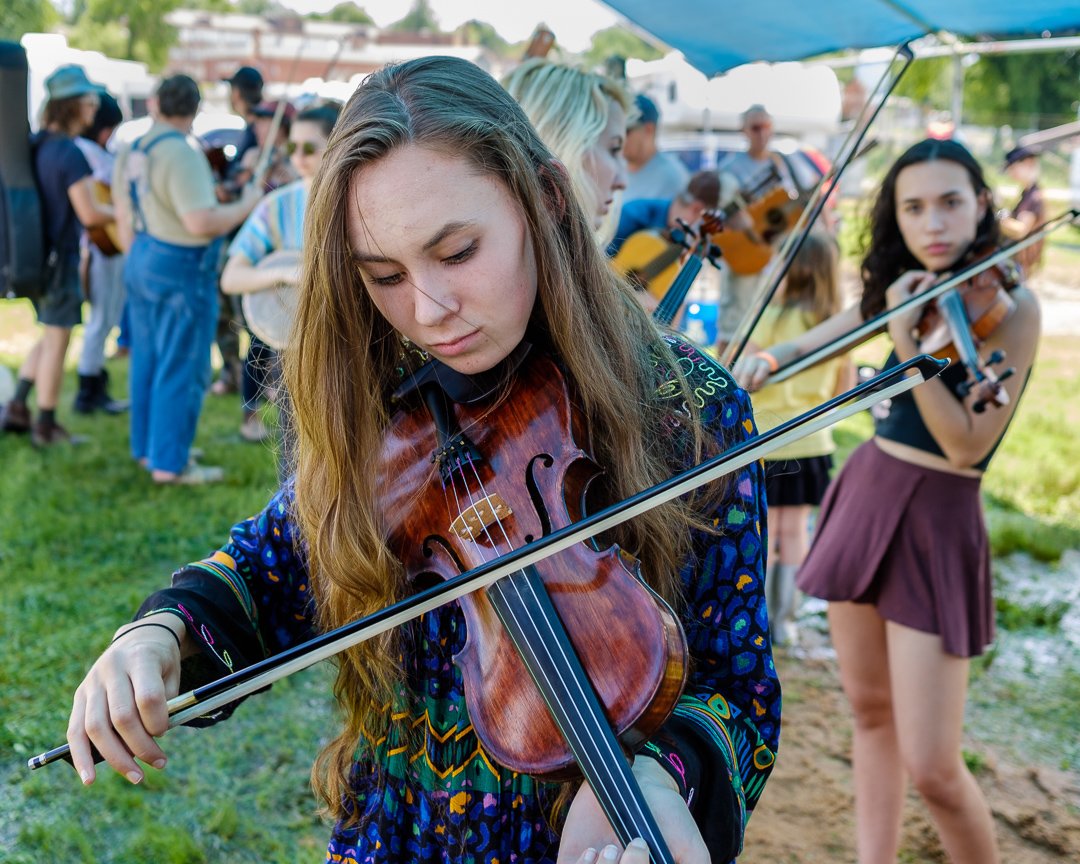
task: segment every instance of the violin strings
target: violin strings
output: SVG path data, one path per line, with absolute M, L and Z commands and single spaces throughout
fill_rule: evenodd
M 624 811 L 610 814 L 621 822 L 625 837 L 631 837 L 648 834 L 651 848 L 656 848 L 656 838 L 652 836 L 651 824 L 639 798 L 623 794 L 618 779 L 627 782 L 628 764 L 623 753 L 615 744 L 615 734 L 595 736 L 587 723 L 581 703 L 576 699 L 563 700 L 567 714 L 576 713 L 580 723 L 563 730 L 563 734 L 577 739 L 581 756 L 585 758 L 599 783 L 605 774 L 608 782 L 593 791 L 599 799 L 606 794 L 613 804 L 618 803 Z M 514 591 L 533 631 L 544 636 L 544 625 L 549 639 L 534 640 L 533 650 L 543 650 L 557 676 L 563 692 L 572 697 L 575 689 L 582 700 L 588 698 L 583 683 L 572 677 L 569 686 L 552 653 L 552 649 L 559 645 L 555 629 L 545 616 L 538 617 L 530 613 L 519 583 L 512 578 L 492 585 L 488 590 L 498 589 L 500 595 L 505 597 L 509 588 Z M 465 458 L 482 496 L 489 497 L 486 488 L 471 455 Z M 456 461 L 471 506 L 475 506 L 474 494 L 461 462 Z M 512 548 L 510 538 L 500 518 L 496 514 L 495 521 L 507 547 Z M 535 671 L 544 677 L 550 692 L 555 692 L 548 670 L 539 668 Z M 606 752 L 607 758 L 597 764 L 591 753 L 587 752 L 585 745 L 591 745 L 602 757 Z M 481 530 L 495 549 L 496 543 L 486 523 Z M 508 607 L 507 612 L 512 615 L 520 630 L 524 630 L 514 609 Z M 558 647 L 560 657 L 566 664 L 570 662 L 567 652 Z M 477 544 L 482 558 L 487 559 L 483 547 Z M 536 588 L 530 582 L 529 591 L 536 597 Z M 633 820 L 634 825 L 628 824 L 627 817 Z M 629 811 L 636 811 L 637 819 Z M 614 768 L 617 763 L 623 771 Z M 606 722 L 606 718 L 600 718 L 600 722 Z

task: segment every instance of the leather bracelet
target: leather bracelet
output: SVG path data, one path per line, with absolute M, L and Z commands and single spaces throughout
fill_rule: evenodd
M 110 645 L 114 643 L 119 639 L 136 629 L 143 627 L 158 627 L 167 630 L 176 642 L 178 650 L 182 655 L 182 647 L 180 638 L 177 634 L 174 629 L 160 622 L 141 622 L 115 635 L 111 641 Z
M 755 356 L 764 360 L 770 369 L 770 373 L 776 373 L 779 368 L 779 363 L 774 355 L 765 350 L 756 352 Z

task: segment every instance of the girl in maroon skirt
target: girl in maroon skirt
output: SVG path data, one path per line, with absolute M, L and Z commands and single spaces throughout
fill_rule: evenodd
M 801 590 L 829 601 L 829 620 L 844 689 L 854 713 L 854 765 L 858 860 L 871 863 L 896 860 L 906 779 L 910 777 L 928 807 L 951 862 L 999 862 L 991 812 L 961 756 L 961 737 L 970 657 L 979 655 L 993 638 L 990 557 L 979 492 L 980 480 L 1010 421 L 1034 360 L 1039 330 L 1039 308 L 1033 295 L 1021 285 L 1010 292 L 1016 307 L 980 348 L 985 356 L 1000 348 L 1017 372 L 1003 384 L 1009 402 L 977 413 L 962 387 L 968 371 L 956 363 L 942 375 L 893 400 L 888 416 L 877 421 L 876 436 L 853 453 L 823 500 L 815 540 L 798 578 Z M 926 140 L 910 148 L 889 170 L 872 213 L 869 249 L 861 267 L 864 286 L 861 302 L 797 338 L 739 362 L 735 375 L 752 390 L 765 384 L 771 370 L 804 355 L 927 287 L 973 249 L 990 249 L 999 241 L 995 209 L 980 166 L 965 148 L 953 141 Z M 894 347 L 887 368 L 921 353 L 915 333 L 921 309 L 896 314 L 887 325 Z

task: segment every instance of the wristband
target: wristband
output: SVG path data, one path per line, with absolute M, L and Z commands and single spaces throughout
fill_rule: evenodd
M 109 645 L 114 643 L 119 639 L 136 629 L 143 627 L 158 627 L 167 630 L 176 642 L 178 650 L 182 655 L 182 648 L 180 639 L 173 628 L 159 622 L 144 622 L 138 623 L 131 627 L 114 636 Z
M 767 351 L 758 351 L 755 356 L 765 361 L 769 368 L 770 374 L 778 372 L 779 367 L 779 363 L 774 355 Z

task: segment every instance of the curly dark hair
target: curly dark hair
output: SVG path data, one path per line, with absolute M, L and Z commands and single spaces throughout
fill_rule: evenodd
M 901 155 L 887 173 L 871 213 L 867 250 L 861 266 L 863 289 L 860 308 L 864 320 L 881 312 L 886 306 L 885 291 L 900 275 L 911 269 L 921 269 L 921 265 L 905 244 L 896 219 L 896 183 L 899 173 L 907 166 L 933 160 L 949 160 L 966 168 L 976 195 L 985 195 L 987 202 L 986 210 L 978 225 L 971 249 L 981 249 L 998 244 L 1000 234 L 991 192 L 980 165 L 964 146 L 953 140 L 926 139 L 914 145 Z

